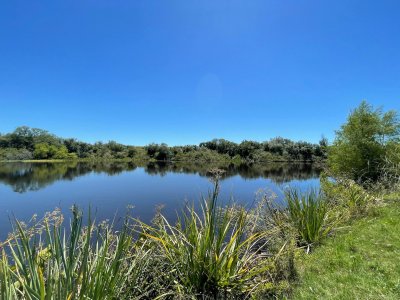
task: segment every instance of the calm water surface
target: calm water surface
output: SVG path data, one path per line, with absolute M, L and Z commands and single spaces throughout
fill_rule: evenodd
M 142 166 L 138 166 L 132 163 L 111 162 L 97 163 L 84 163 L 72 162 L 70 163 L 0 163 L 0 239 L 4 239 L 10 229 L 9 216 L 15 215 L 18 219 L 29 220 L 34 213 L 40 215 L 57 207 L 61 208 L 64 213 L 68 214 L 70 208 L 74 203 L 86 210 L 90 205 L 95 210 L 97 219 L 111 219 L 124 213 L 128 205 L 134 206 L 132 214 L 144 221 L 149 222 L 154 215 L 156 207 L 162 205 L 164 213 L 168 218 L 175 219 L 176 211 L 182 209 L 186 201 L 198 204 L 202 194 L 206 195 L 212 187 L 208 174 L 208 170 L 216 166 L 189 164 L 169 164 L 155 163 Z M 319 186 L 319 180 L 320 168 L 307 164 L 274 164 L 263 165 L 218 166 L 226 171 L 221 181 L 221 190 L 220 197 L 221 201 L 228 201 L 233 197 L 236 201 L 250 206 L 255 202 L 257 192 L 261 189 L 275 193 L 278 198 L 282 198 L 282 189 L 289 185 L 305 189 Z

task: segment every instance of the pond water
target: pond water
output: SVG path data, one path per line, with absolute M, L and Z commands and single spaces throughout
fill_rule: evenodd
M 140 166 L 125 162 L 105 162 L 97 163 L 69 162 L 67 163 L 0 163 L 0 239 L 3 240 L 11 229 L 9 217 L 15 216 L 19 219 L 27 221 L 35 214 L 39 216 L 58 207 L 68 216 L 71 205 L 76 204 L 85 210 L 90 206 L 95 213 L 98 220 L 113 219 L 125 214 L 127 206 L 133 206 L 132 214 L 146 222 L 150 222 L 158 206 L 162 206 L 164 214 L 172 221 L 187 202 L 198 204 L 202 195 L 206 196 L 212 187 L 208 171 L 216 167 L 226 170 L 220 182 L 221 187 L 220 194 L 221 203 L 232 199 L 249 207 L 255 204 L 257 191 L 263 190 L 269 193 L 275 193 L 278 199 L 282 199 L 282 190 L 287 186 L 293 186 L 303 190 L 319 186 L 319 176 L 321 169 L 310 164 L 299 164 L 277 163 L 235 166 L 231 165 L 216 166 L 214 165 L 181 163 L 177 164 L 155 163 Z

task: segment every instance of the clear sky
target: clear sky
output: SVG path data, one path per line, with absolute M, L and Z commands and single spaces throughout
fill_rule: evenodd
M 170 144 L 191 144 L 214 138 L 224 138 L 238 142 L 244 139 L 263 141 L 277 135 L 297 140 L 318 141 L 323 134 L 331 140 L 335 130 L 344 122 L 349 111 L 365 99 L 374 105 L 400 110 L 400 1 L 337 0 L 333 1 L 265 0 L 222 1 L 218 0 L 200 1 L 190 0 L 172 1 L 135 0 L 22 1 L 2 1 L 0 12 L 0 132 L 8 132 L 20 125 L 43 128 L 63 137 L 74 137 L 89 142 L 115 140 L 123 143 L 142 145 L 152 142 L 166 142 Z

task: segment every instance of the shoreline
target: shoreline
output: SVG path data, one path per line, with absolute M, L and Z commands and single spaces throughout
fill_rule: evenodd
M 51 163 L 74 162 L 126 162 L 149 163 L 221 163 L 244 164 L 253 164 L 276 163 L 291 163 L 314 164 L 320 164 L 324 165 L 326 162 L 326 160 L 319 161 L 301 160 L 279 160 L 257 161 L 252 162 L 229 160 L 217 160 L 209 161 L 199 160 L 195 161 L 191 160 L 166 160 L 168 161 L 160 160 L 155 160 L 151 159 L 147 160 L 123 159 L 44 159 L 36 160 L 0 160 L 0 163 L 14 163 L 18 162 L 23 163 Z

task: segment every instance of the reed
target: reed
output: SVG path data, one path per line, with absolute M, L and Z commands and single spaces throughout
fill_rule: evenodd
M 130 236 L 126 225 L 117 235 L 113 233 L 112 226 L 102 224 L 96 228 L 90 218 L 87 226 L 82 226 L 82 213 L 74 206 L 72 212 L 73 216 L 70 225 L 68 236 L 62 228 L 62 220 L 51 223 L 46 219 L 43 224 L 42 232 L 33 232 L 29 230 L 19 221 L 15 222 L 15 232 L 2 248 L 0 264 L 0 293 L 1 299 L 33 299 L 37 300 L 76 299 L 116 299 L 123 295 L 127 282 L 140 288 L 139 279 L 145 266 L 144 262 L 147 258 L 147 254 L 143 247 L 137 247 Z

